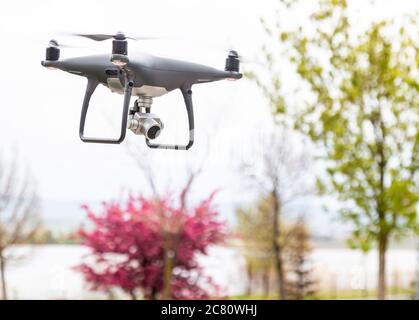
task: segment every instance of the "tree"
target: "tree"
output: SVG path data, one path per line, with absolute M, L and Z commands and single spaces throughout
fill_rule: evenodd
M 166 299 L 170 299 L 172 296 L 172 283 L 173 273 L 181 239 L 182 230 L 185 220 L 180 216 L 179 219 L 173 221 L 170 226 L 170 230 L 163 230 L 164 238 L 164 268 L 163 289 L 163 293 L 162 298 Z M 185 186 L 182 190 L 179 197 L 180 206 L 179 210 L 183 212 L 183 211 L 187 210 L 187 197 L 189 193 L 196 176 L 200 173 L 200 169 L 197 171 L 190 171 L 189 176 L 187 182 Z M 175 233 L 175 237 L 171 236 Z
M 275 254 L 272 241 L 274 230 L 272 223 L 273 219 L 273 199 L 269 196 L 260 199 L 256 207 L 251 207 L 248 209 L 238 209 L 236 213 L 237 217 L 237 232 L 244 246 L 244 255 L 248 271 L 251 276 L 250 280 L 254 280 L 258 276 L 262 281 L 265 298 L 269 295 L 270 291 L 271 272 L 275 262 Z M 296 299 L 313 298 L 315 295 L 315 282 L 309 256 L 311 252 L 310 235 L 305 223 L 304 217 L 299 217 L 296 223 L 281 224 L 281 237 L 277 240 L 281 245 L 282 250 L 286 297 L 288 299 Z M 248 287 L 248 296 L 252 295 L 249 282 Z
M 272 199 L 269 197 L 262 197 L 256 207 L 251 207 L 247 209 L 240 208 L 236 210 L 237 222 L 237 233 L 244 247 L 244 255 L 248 277 L 247 293 L 248 297 L 252 295 L 252 284 L 255 276 L 262 276 L 264 294 L 266 298 L 270 292 L 270 275 L 274 261 L 274 255 L 272 243 L 273 232 L 273 227 L 272 222 L 273 218 Z
M 418 230 L 416 206 L 419 198 L 419 185 L 417 175 L 419 164 L 419 81 L 418 75 L 419 49 L 417 38 L 419 29 L 415 18 L 398 21 L 372 21 L 365 31 L 359 32 L 351 26 L 360 25 L 355 17 L 349 15 L 346 0 L 320 0 L 310 19 L 310 30 L 301 25 L 285 31 L 279 20 L 272 28 L 265 20 L 266 31 L 279 45 L 279 51 L 264 49 L 264 55 L 268 70 L 276 70 L 268 78 L 258 77 L 257 82 L 268 97 L 277 120 L 292 124 L 294 128 L 310 137 L 320 151 L 319 156 L 323 158 L 327 167 L 326 174 L 318 178 L 319 191 L 336 194 L 343 205 L 341 212 L 343 219 L 352 223 L 354 228 L 350 243 L 351 247 L 367 249 L 376 242 L 379 250 L 378 297 L 384 300 L 385 290 L 386 251 L 391 237 L 401 237 Z M 290 63 L 299 82 L 295 89 L 285 88 L 277 57 Z M 298 0 L 281 0 L 281 7 L 285 12 L 301 1 Z M 287 78 L 292 77 L 288 71 Z
M 316 291 L 315 286 L 317 285 L 313 275 L 313 269 L 310 263 L 310 259 L 309 255 L 311 254 L 312 248 L 310 244 L 310 235 L 305 223 L 304 218 L 300 218 L 291 229 L 288 243 L 286 247 L 287 275 L 287 294 L 289 298 L 296 300 L 302 300 L 308 298 L 314 298 Z
M 255 186 L 269 199 L 270 216 L 271 220 L 268 222 L 272 229 L 270 237 L 270 243 L 276 272 L 278 281 L 278 291 L 280 299 L 286 299 L 286 284 L 283 251 L 284 227 L 282 223 L 282 217 L 292 203 L 303 196 L 307 195 L 310 191 L 310 184 L 308 174 L 308 167 L 310 163 L 310 157 L 306 154 L 304 154 L 290 142 L 297 139 L 288 132 L 277 130 L 267 136 L 262 138 L 258 150 L 252 153 L 256 158 L 248 157 L 248 162 L 243 164 L 243 170 L 255 182 Z
M 148 148 L 144 149 L 144 145 L 139 145 L 137 139 L 127 141 L 127 152 L 139 170 L 143 178 L 141 181 L 145 181 L 146 185 L 141 189 L 141 193 L 145 195 L 146 187 L 151 193 L 152 197 L 159 198 L 167 186 L 173 187 L 174 184 L 173 177 L 183 171 L 179 164 L 179 162 L 185 165 L 184 175 L 185 177 L 185 184 L 180 194 L 180 205 L 186 209 L 187 205 L 187 201 L 190 195 L 192 186 L 196 179 L 201 173 L 206 162 L 210 148 L 209 137 L 208 133 L 206 141 L 201 141 L 201 148 L 190 151 L 186 158 L 176 151 L 154 150 L 151 154 Z M 164 257 L 165 265 L 163 291 L 162 298 L 168 299 L 172 296 L 171 291 L 172 276 L 175 256 L 171 252 L 177 252 L 178 238 L 174 243 L 170 243 L 167 238 L 165 242 Z M 162 170 L 161 161 L 168 152 L 172 152 L 171 157 L 171 164 L 165 162 L 164 166 L 165 170 Z M 179 221 L 177 227 L 181 228 L 183 222 Z M 211 131 L 211 138 L 213 138 L 213 131 Z M 163 183 L 168 185 L 162 185 Z
M 12 159 L 10 166 L 5 159 L 0 155 L 0 276 L 1 280 L 2 296 L 4 300 L 8 300 L 6 277 L 6 264 L 13 257 L 5 250 L 14 245 L 24 243 L 30 240 L 37 230 L 40 225 L 40 219 L 38 214 L 39 206 L 39 201 L 34 183 L 27 172 L 21 176 L 18 167 L 16 159 Z
M 151 192 L 152 196 L 158 198 L 160 193 L 159 188 L 157 172 L 152 164 L 156 162 L 154 157 L 160 157 L 156 154 L 152 155 L 148 152 L 146 152 L 136 144 L 128 144 L 128 153 L 135 162 L 135 163 L 143 175 Z M 166 299 L 170 299 L 172 295 L 171 292 L 171 280 L 173 272 L 175 255 L 171 253 L 176 253 L 179 240 L 179 236 L 174 243 L 170 243 L 169 238 L 165 236 L 164 247 L 164 264 L 163 291 L 162 298 Z M 197 177 L 202 171 L 203 161 L 195 160 L 186 165 L 186 183 L 180 194 L 180 202 L 181 210 L 185 210 L 187 207 L 187 200 L 193 184 Z M 182 227 L 182 221 L 178 221 L 177 225 L 171 227 L 179 229 Z M 169 179 L 166 175 L 164 180 Z M 168 235 L 168 232 L 163 234 Z
M 141 294 L 148 299 L 155 299 L 165 295 L 164 279 L 167 275 L 167 256 L 172 257 L 170 298 L 177 299 L 200 299 L 210 297 L 211 289 L 215 292 L 218 288 L 209 277 L 204 275 L 197 261 L 198 254 L 207 254 L 208 248 L 212 245 L 221 243 L 226 237 L 225 223 L 218 221 L 218 213 L 213 208 L 213 194 L 191 210 L 181 203 L 177 206 L 173 205 L 167 198 L 157 198 L 147 199 L 143 197 L 130 197 L 125 205 L 115 202 L 105 203 L 101 214 L 95 214 L 86 206 L 88 216 L 94 227 L 92 231 L 80 230 L 79 234 L 84 244 L 92 250 L 94 264 L 84 263 L 78 267 L 93 289 L 109 291 L 113 288 L 119 288 L 126 292 L 133 299 L 137 299 Z

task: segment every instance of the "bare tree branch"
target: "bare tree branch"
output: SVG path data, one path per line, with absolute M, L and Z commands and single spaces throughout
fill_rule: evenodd
M 15 154 L 8 166 L 3 157 L 0 157 L 0 273 L 2 293 L 3 299 L 7 299 L 5 268 L 6 262 L 8 258 L 4 253 L 7 248 L 16 244 L 24 243 L 31 239 L 40 226 L 40 218 L 38 214 L 39 206 L 39 202 L 34 182 L 30 178 L 28 172 L 23 172 L 23 177 L 19 174 L 22 172 L 18 170 L 17 158 Z
M 240 165 L 245 174 L 253 183 L 255 188 L 261 192 L 261 196 L 270 200 L 270 207 L 271 214 L 266 216 L 272 226 L 272 230 L 270 239 L 271 247 L 264 251 L 268 254 L 273 254 L 273 258 L 278 279 L 278 285 L 279 295 L 282 300 L 287 298 L 285 279 L 284 249 L 291 235 L 287 233 L 283 226 L 281 217 L 287 212 L 286 207 L 300 198 L 307 195 L 311 188 L 308 182 L 308 170 L 310 162 L 310 158 L 292 144 L 297 140 L 289 134 L 291 133 L 276 128 L 268 137 L 262 136 L 257 146 L 258 150 L 252 150 L 253 157 L 245 158 L 248 160 Z
M 132 140 L 128 139 L 126 141 L 127 151 L 128 155 L 133 159 L 140 170 L 144 176 L 148 184 L 148 185 L 154 196 L 158 196 L 158 191 L 155 179 L 156 176 L 153 170 L 152 164 L 149 153 L 147 153 L 148 150 L 144 151 L 138 145 L 138 141 L 136 144 L 132 143 Z

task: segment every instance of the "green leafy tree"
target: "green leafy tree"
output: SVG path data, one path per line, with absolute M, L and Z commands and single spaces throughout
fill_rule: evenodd
M 307 23 L 287 29 L 281 25 L 281 14 L 302 4 L 299 0 L 280 0 L 277 21 L 262 21 L 268 35 L 274 42 L 263 50 L 267 69 L 271 71 L 268 76 L 258 75 L 255 79 L 266 95 L 278 120 L 291 125 L 296 129 L 305 134 L 318 146 L 319 154 L 325 160 L 327 173 L 318 178 L 319 191 L 336 194 L 343 205 L 341 216 L 355 226 L 350 242 L 351 247 L 368 250 L 372 244 L 377 244 L 379 253 L 378 288 L 378 298 L 385 299 L 385 289 L 386 252 L 390 239 L 406 236 L 410 232 L 417 232 L 417 205 L 419 198 L 418 168 L 419 164 L 419 58 L 418 36 L 419 30 L 416 18 L 382 21 L 371 21 L 366 29 L 359 31 L 360 20 L 353 14 L 349 14 L 347 0 L 319 0 Z M 290 90 L 290 71 L 294 74 L 298 84 Z M 283 81 L 285 72 L 287 82 Z
M 272 223 L 274 214 L 273 205 L 273 199 L 268 196 L 260 199 L 257 206 L 244 209 L 240 208 L 236 210 L 237 222 L 237 233 L 243 244 L 243 254 L 245 259 L 248 278 L 247 291 L 248 296 L 252 296 L 252 285 L 256 277 L 262 277 L 263 289 L 265 297 L 269 295 L 270 289 L 269 283 L 272 269 L 275 261 L 272 241 L 274 232 L 274 228 Z

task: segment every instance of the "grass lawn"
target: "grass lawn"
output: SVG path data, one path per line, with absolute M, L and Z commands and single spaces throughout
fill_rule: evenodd
M 377 295 L 376 290 L 369 290 L 366 292 L 363 290 L 354 290 L 348 289 L 346 290 L 340 290 L 336 292 L 329 291 L 323 290 L 317 292 L 315 299 L 320 300 L 328 300 L 351 299 L 376 299 Z M 406 299 L 408 300 L 412 299 L 414 291 L 408 288 L 402 289 L 389 288 L 387 292 L 387 299 L 402 300 Z M 278 299 L 278 294 L 271 293 L 268 297 L 261 295 L 256 294 L 248 296 L 248 295 L 231 296 L 229 299 L 250 300 L 274 300 Z

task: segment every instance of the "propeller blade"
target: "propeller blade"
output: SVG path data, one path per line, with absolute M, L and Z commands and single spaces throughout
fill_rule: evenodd
M 75 33 L 74 36 L 78 36 L 83 37 L 96 41 L 102 41 L 114 38 L 114 35 L 102 34 L 85 34 Z
M 134 37 L 127 37 L 125 38 L 137 41 L 152 40 L 154 40 L 167 39 L 163 37 L 150 37 L 140 36 L 136 36 Z
M 262 66 L 263 66 L 263 63 L 260 61 L 259 61 L 256 59 L 249 58 L 248 56 L 243 56 L 245 55 L 238 54 L 237 50 L 234 49 L 230 47 L 228 50 L 229 55 L 230 54 L 233 53 L 239 59 L 240 63 L 247 64 L 256 64 Z
M 80 48 L 77 46 L 71 45 L 60 43 L 59 44 L 57 40 L 52 39 L 52 40 L 49 41 L 48 46 L 52 47 L 63 48 Z
M 160 37 L 156 37 L 136 36 L 126 36 L 121 32 L 117 32 L 119 33 L 113 35 L 109 34 L 92 34 L 74 33 L 70 35 L 77 36 L 87 38 L 96 41 L 103 41 L 111 39 L 117 39 L 120 37 L 121 41 L 123 39 L 128 39 L 138 41 L 150 40 L 154 40 L 161 39 Z
M 81 48 L 78 46 L 71 45 L 65 44 L 61 44 L 61 43 L 57 45 L 61 48 Z

